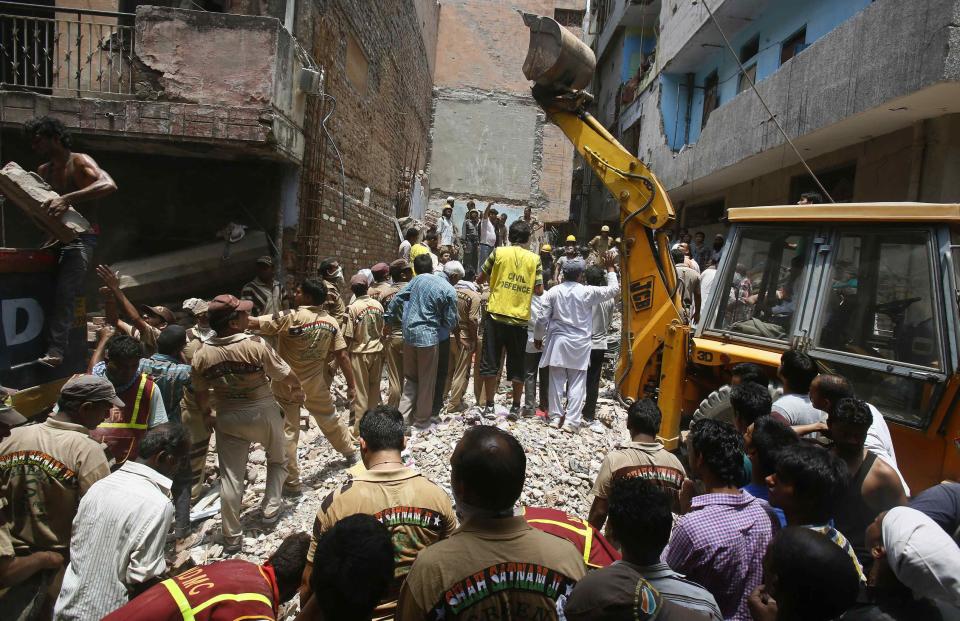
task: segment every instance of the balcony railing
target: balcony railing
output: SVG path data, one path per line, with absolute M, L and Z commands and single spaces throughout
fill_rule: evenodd
M 134 14 L 40 6 L 10 2 L 0 2 L 0 89 L 21 89 L 55 95 L 85 95 L 96 94 L 117 97 L 130 96 L 133 91 Z

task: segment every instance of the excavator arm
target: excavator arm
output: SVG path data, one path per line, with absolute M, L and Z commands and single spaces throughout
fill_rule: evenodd
M 655 395 L 663 415 L 661 434 L 666 447 L 674 450 L 678 446 L 683 387 L 686 369 L 689 328 L 682 319 L 677 275 L 671 258 L 665 227 L 673 222 L 675 215 L 668 196 L 651 171 L 616 140 L 585 108 L 591 98 L 583 90 L 592 78 L 595 62 L 592 50 L 552 19 L 524 13 L 524 20 L 531 31 L 530 47 L 523 68 L 525 76 L 534 82 L 533 95 L 550 120 L 561 129 L 596 175 L 619 202 L 622 234 L 621 267 L 623 322 L 621 333 L 621 353 L 616 375 L 616 387 L 621 399 L 630 400 Z

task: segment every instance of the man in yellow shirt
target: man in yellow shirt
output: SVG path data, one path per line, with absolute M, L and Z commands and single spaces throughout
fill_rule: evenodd
M 482 416 L 490 420 L 495 418 L 493 397 L 502 354 L 506 350 L 506 365 L 508 377 L 513 384 L 512 405 L 508 419 L 515 420 L 519 417 L 524 383 L 524 362 L 527 337 L 527 325 L 533 296 L 543 294 L 543 282 L 542 263 L 538 255 L 526 249 L 531 232 L 528 224 L 522 220 L 512 222 L 509 231 L 509 240 L 511 245 L 498 247 L 488 257 L 478 278 L 479 284 L 489 280 L 490 286 L 490 295 L 483 327 L 484 343 L 478 380 L 485 382 L 486 401 Z

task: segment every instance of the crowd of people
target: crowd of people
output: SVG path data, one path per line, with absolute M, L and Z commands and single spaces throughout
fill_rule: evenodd
M 774 379 L 750 362 L 733 366 L 730 384 L 709 397 L 710 416 L 696 416 L 684 436 L 683 461 L 660 442 L 661 411 L 650 398 L 632 402 L 626 412 L 628 440 L 607 452 L 593 484 L 589 515 L 573 516 L 551 507 L 517 506 L 527 480 L 526 454 L 507 423 L 536 417 L 573 438 L 584 429 L 607 433 L 597 416 L 599 385 L 620 290 L 616 241 L 606 227 L 582 249 L 572 238 L 556 258 L 529 211 L 507 227 L 493 205 L 470 211 L 462 230 L 451 223 L 452 199 L 434 228 L 409 230 L 395 260 L 375 264 L 346 279 L 338 258 L 324 259 L 317 275 L 286 291 L 269 256 L 257 259 L 255 277 L 238 292 L 183 301 L 182 309 L 137 305 L 126 296 L 110 266 L 97 267 L 106 314 L 87 373 L 67 380 L 50 417 L 32 425 L 6 404 L 0 414 L 0 608 L 9 619 L 276 619 L 283 603 L 299 596 L 299 620 L 525 619 L 942 620 L 960 619 L 960 484 L 946 482 L 910 497 L 882 413 L 857 397 L 845 377 L 819 374 L 814 361 L 802 351 L 786 351 Z M 192 535 L 190 507 L 204 495 L 211 435 L 215 437 L 223 551 L 230 556 L 244 551 L 243 497 L 250 481 L 252 445 L 263 447 L 265 471 L 257 528 L 274 528 L 288 499 L 303 496 L 297 449 L 305 415 L 313 419 L 352 476 L 322 500 L 310 532 L 293 532 L 262 564 L 236 558 L 200 565 L 172 576 L 167 561 L 169 546 Z M 434 433 L 442 413 L 460 416 L 466 427 L 450 458 L 451 495 L 412 466 L 407 447 Z M 680 282 L 701 282 L 724 248 L 722 237 L 709 249 L 700 233 L 673 248 Z M 696 321 L 699 295 L 690 284 L 690 319 Z M 504 402 L 497 403 L 502 379 L 510 384 Z

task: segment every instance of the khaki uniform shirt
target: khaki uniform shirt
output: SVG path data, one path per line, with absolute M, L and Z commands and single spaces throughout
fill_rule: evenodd
M 586 574 L 582 555 L 571 543 L 531 527 L 523 516 L 470 521 L 448 539 L 437 543 L 422 551 L 403 585 L 398 606 L 397 621 L 444 619 L 451 621 L 474 619 L 557 619 L 556 602 L 560 596 L 569 596 L 576 582 Z
M 602 255 L 609 250 L 611 239 L 610 237 L 604 238 L 598 234 L 588 244 L 591 249 L 598 255 Z
M 388 292 L 394 288 L 390 282 L 386 281 L 382 281 L 380 282 L 374 282 L 368 289 L 368 294 L 371 298 L 381 302 L 382 304 L 381 297 Z
M 11 521 L 10 529 L 14 547 L 18 555 L 44 550 L 68 551 L 72 524 L 81 498 L 93 484 L 110 473 L 106 447 L 91 438 L 87 429 L 81 425 L 48 418 L 44 423 L 12 429 L 11 435 L 0 442 L 0 487 L 8 504 L 7 511 Z
M 378 300 L 384 309 L 388 307 L 390 302 L 396 294 L 409 284 L 408 282 L 400 282 L 389 285 L 390 286 L 382 291 Z M 393 334 L 395 332 L 399 339 L 400 331 L 400 324 L 392 325 L 386 322 L 386 329 L 389 334 Z
M 273 398 L 269 380 L 284 381 L 291 373 L 291 369 L 262 338 L 244 333 L 222 337 L 214 337 L 196 351 L 192 360 L 191 382 L 195 392 L 212 389 L 215 406 L 218 412 L 249 409 L 251 403 L 262 399 Z
M 365 354 L 382 352 L 383 344 L 381 340 L 384 326 L 384 310 L 381 303 L 367 295 L 358 298 L 348 307 L 347 312 L 348 318 L 344 325 L 344 336 L 349 343 L 351 353 Z
M 288 311 L 272 316 L 258 318 L 261 334 L 277 337 L 277 349 L 280 355 L 290 366 L 301 381 L 308 379 L 326 370 L 327 362 L 331 354 L 347 347 L 341 328 L 336 319 L 330 316 L 323 307 L 309 306 L 302 306 L 294 310 Z
M 456 525 L 456 519 L 449 497 L 441 488 L 410 468 L 401 467 L 393 470 L 366 470 L 327 496 L 316 516 L 307 561 L 313 563 L 318 538 L 341 519 L 354 514 L 371 514 L 388 527 L 393 540 L 395 553 L 395 581 L 377 612 L 377 617 L 394 609 L 400 587 L 414 561 L 423 549 L 452 534 Z
M 5 497 L 0 497 L 0 559 L 13 557 L 15 554 L 11 532 L 12 525 L 12 520 L 7 509 L 7 501 Z
M 609 452 L 604 459 L 591 493 L 600 498 L 608 498 L 613 480 L 622 477 L 628 478 L 639 477 L 653 482 L 677 495 L 686 475 L 683 465 L 676 456 L 667 450 L 658 442 L 651 443 L 627 442 Z
M 150 357 L 157 352 L 157 338 L 162 330 L 149 325 L 146 326 L 147 330 L 142 333 L 132 325 L 121 320 L 117 323 L 120 331 L 140 341 L 143 347 L 144 353 L 144 357 Z
M 455 287 L 457 297 L 458 321 L 458 328 L 462 339 L 469 341 L 473 341 L 476 337 L 480 320 L 481 302 L 481 295 L 478 293 L 469 289 Z
M 336 284 L 326 280 L 322 280 L 327 290 L 327 296 L 323 305 L 327 312 L 339 322 L 342 322 L 346 314 L 346 307 L 340 291 Z

